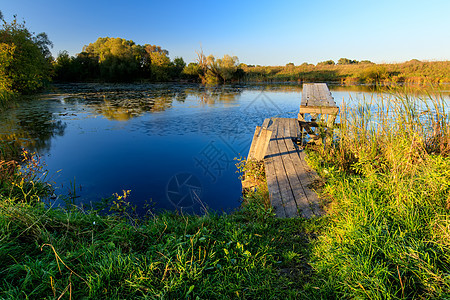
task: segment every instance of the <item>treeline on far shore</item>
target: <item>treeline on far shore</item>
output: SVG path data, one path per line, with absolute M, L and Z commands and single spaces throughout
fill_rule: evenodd
M 17 21 L 16 17 L 10 22 L 6 21 L 0 11 L 0 95 L 0 102 L 4 102 L 15 94 L 30 94 L 39 91 L 53 81 L 74 82 L 130 82 L 137 81 L 160 82 L 180 81 L 199 82 L 207 84 L 258 82 L 310 82 L 314 81 L 337 82 L 352 84 L 361 83 L 403 82 L 410 83 L 450 83 L 450 61 L 440 61 L 426 62 L 413 59 L 407 62 L 394 64 L 375 64 L 369 61 L 359 61 L 343 58 L 336 62 L 329 60 L 314 65 L 306 63 L 297 66 L 292 63 L 282 66 L 256 66 L 240 63 L 238 57 L 227 55 L 220 58 L 198 51 L 196 61 L 188 64 L 180 57 L 170 59 L 168 51 L 157 45 L 148 44 L 140 45 L 132 41 L 121 38 L 101 37 L 94 42 L 84 46 L 81 52 L 71 57 L 67 51 L 61 51 L 55 59 L 49 50 L 53 45 L 45 33 L 36 34 L 29 31 L 25 24 Z
M 401 83 L 450 83 L 450 61 L 420 61 L 416 59 L 401 63 L 392 63 L 376 64 L 367 60 L 360 61 L 344 58 L 339 59 L 337 63 L 331 60 L 324 61 L 317 64 L 304 63 L 297 66 L 293 63 L 289 63 L 284 66 L 257 66 L 240 63 L 238 57 L 225 55 L 220 59 L 212 55 L 206 56 L 202 51 L 197 53 L 197 61 L 186 64 L 183 58 L 176 57 L 171 61 L 168 51 L 156 45 L 138 45 L 131 41 L 119 38 L 107 38 L 100 38 L 95 42 L 83 47 L 83 51 L 75 56 L 69 56 L 67 52 L 60 53 L 53 63 L 54 71 L 54 80 L 61 81 L 94 81 L 123 82 L 141 80 L 157 82 L 168 81 L 180 81 L 201 82 L 207 84 L 215 84 L 243 82 L 312 82 L 316 81 L 337 82 L 346 84 Z
M 126 44 L 134 46 L 132 41 L 128 41 L 118 38 L 100 38 L 94 43 L 84 47 L 82 52 L 73 57 L 69 56 L 67 52 L 61 52 L 54 62 L 55 80 L 64 81 L 106 81 L 110 82 L 144 80 L 157 82 L 166 81 L 180 81 L 201 82 L 207 84 L 215 84 L 243 82 L 312 82 L 316 81 L 337 82 L 346 84 L 403 83 L 421 84 L 426 83 L 450 83 L 450 61 L 420 61 L 416 59 L 401 63 L 392 63 L 376 64 L 369 61 L 358 61 L 345 58 L 341 58 L 336 64 L 331 60 L 314 64 L 304 63 L 297 66 L 292 63 L 288 63 L 284 66 L 257 66 L 240 63 L 236 56 L 225 55 L 221 58 L 217 58 L 212 55 L 207 56 L 202 52 L 198 53 L 196 62 L 192 62 L 187 65 L 182 58 L 177 57 L 171 61 L 167 51 L 158 46 L 149 45 L 139 46 L 141 54 L 124 56 L 118 55 L 118 51 L 108 49 L 98 50 L 99 41 L 104 44 L 112 44 L 116 43 L 122 46 Z
M 245 74 L 245 81 L 262 82 L 266 81 L 279 82 L 291 81 L 310 82 L 318 81 L 337 82 L 348 84 L 371 83 L 412 83 L 416 84 L 437 83 L 450 83 L 450 61 L 421 61 L 414 59 L 401 63 L 392 63 L 376 64 L 369 61 L 363 61 L 359 62 L 343 58 L 339 60 L 336 64 L 332 61 L 321 62 L 316 65 L 306 63 L 296 66 L 291 62 L 285 66 L 259 66 L 243 65 L 242 67 Z

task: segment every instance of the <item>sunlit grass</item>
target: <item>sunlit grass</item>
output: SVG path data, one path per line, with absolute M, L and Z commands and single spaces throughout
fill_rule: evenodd
M 444 298 L 450 295 L 450 249 L 448 241 L 450 226 L 448 228 L 450 195 L 450 134 L 448 108 L 448 100 L 437 92 L 423 98 L 411 96 L 403 90 L 394 89 L 388 94 L 359 103 L 356 107 L 342 107 L 341 122 L 336 143 L 331 147 L 310 153 L 310 161 L 327 179 L 325 193 L 330 199 L 328 210 L 330 223 L 315 245 L 313 265 L 325 280 L 325 286 L 341 297 L 374 298 Z
M 413 60 L 405 63 L 387 64 L 369 64 L 365 63 L 342 65 L 315 65 L 306 63 L 296 66 L 291 65 L 281 66 L 244 66 L 245 75 L 245 79 L 249 81 L 275 82 L 292 81 L 310 82 L 331 81 L 349 84 L 368 83 L 403 83 L 426 84 L 432 83 L 437 84 L 450 82 L 450 61 L 444 61 L 430 62 Z

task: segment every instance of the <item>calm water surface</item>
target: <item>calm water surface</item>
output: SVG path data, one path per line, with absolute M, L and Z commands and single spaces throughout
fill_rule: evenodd
M 301 86 L 267 86 L 263 85 L 208 87 L 197 85 L 153 84 L 68 84 L 56 86 L 54 90 L 23 102 L 1 115 L 0 133 L 3 139 L 19 141 L 21 145 L 39 153 L 46 164 L 47 177 L 54 185 L 59 200 L 76 190 L 76 204 L 89 204 L 125 190 L 130 190 L 129 201 L 136 205 L 139 212 L 143 212 L 146 203 L 157 209 L 177 210 L 199 213 L 206 207 L 213 210 L 229 212 L 240 205 L 241 187 L 234 158 L 247 155 L 255 127 L 268 117 L 296 117 L 301 98 Z M 352 89 L 330 88 L 337 103 L 352 98 L 370 97 L 371 93 L 365 88 Z

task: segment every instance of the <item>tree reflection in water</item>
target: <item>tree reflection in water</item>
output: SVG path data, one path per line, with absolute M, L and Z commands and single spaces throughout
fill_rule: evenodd
M 63 120 L 58 120 L 52 107 L 48 102 L 36 102 L 35 99 L 30 99 L 18 104 L 19 107 L 5 111 L 0 117 L 1 121 L 0 130 L 0 139 L 9 144 L 15 149 L 26 148 L 32 151 L 36 151 L 41 153 L 49 150 L 51 145 L 51 138 L 58 136 L 63 136 L 67 125 Z

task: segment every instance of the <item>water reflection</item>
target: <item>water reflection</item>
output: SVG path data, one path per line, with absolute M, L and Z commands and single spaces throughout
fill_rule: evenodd
M 188 97 L 196 98 L 201 105 L 214 106 L 221 103 L 224 107 L 238 104 L 243 91 L 254 91 L 274 93 L 302 93 L 302 84 L 280 84 L 276 85 L 258 84 L 235 86 L 213 86 L 166 84 L 93 84 L 72 84 L 58 85 L 54 94 L 49 94 L 48 98 L 58 96 L 63 103 L 75 105 L 82 105 L 91 110 L 94 114 L 103 116 L 109 120 L 126 121 L 149 112 L 161 112 L 171 108 L 174 101 L 184 103 Z M 379 93 L 393 93 L 394 89 L 388 86 L 364 85 L 353 85 L 329 84 L 331 92 L 368 94 Z M 408 86 L 408 93 L 419 95 L 427 94 L 429 89 L 419 86 Z
M 47 103 L 41 103 L 37 104 L 35 99 L 29 99 L 21 103 L 16 108 L 9 110 L 0 117 L 1 122 L 0 129 L 0 139 L 14 145 L 15 148 L 26 148 L 33 151 L 41 152 L 45 152 L 49 150 L 51 146 L 51 139 L 57 136 L 63 136 L 66 128 L 67 124 L 61 120 L 57 119 L 51 106 Z
M 63 85 L 58 85 L 56 92 L 47 96 L 52 97 L 58 96 L 63 103 L 74 105 L 83 105 L 92 110 L 94 114 L 101 115 L 110 120 L 126 121 L 132 118 L 141 116 L 147 112 L 161 112 L 171 108 L 174 101 L 183 103 L 190 96 L 198 99 L 199 103 L 213 106 L 218 103 L 228 104 L 232 105 L 237 103 L 242 92 L 242 88 L 229 86 L 209 86 L 189 85 L 163 84 L 157 85 L 141 84 L 129 85 L 107 84 L 67 84 Z
M 218 103 L 221 103 L 230 105 L 235 104 L 239 101 L 243 88 L 236 86 L 228 86 L 201 86 L 201 88 L 190 88 L 185 91 L 188 95 L 196 97 L 201 103 L 209 105 L 214 105 Z
M 163 86 L 157 86 L 139 85 L 124 85 L 75 84 L 71 85 L 60 85 L 58 91 L 59 96 L 63 90 L 64 94 L 61 96 L 61 100 L 68 104 L 77 105 L 83 105 L 97 115 L 101 115 L 110 120 L 126 121 L 132 118 L 140 116 L 147 112 L 160 112 L 170 108 L 173 101 L 184 102 L 187 96 L 183 89 Z
M 88 203 L 124 190 L 131 190 L 130 201 L 142 208 L 146 200 L 155 203 L 158 209 L 191 209 L 194 213 L 205 205 L 216 211 L 229 211 L 239 205 L 241 185 L 232 158 L 246 155 L 251 142 L 255 126 L 261 125 L 264 119 L 270 117 L 296 117 L 301 99 L 302 85 L 263 85 L 213 86 L 170 84 L 89 84 L 60 84 L 52 91 L 30 100 L 21 102 L 19 106 L 0 114 L 0 137 L 41 153 L 44 157 L 50 174 L 57 174 L 53 178 L 60 194 L 65 194 L 74 181 L 83 188 L 77 192 L 77 201 Z M 363 97 L 372 97 L 373 87 L 367 86 L 352 87 L 329 86 L 338 105 L 341 99 L 358 101 Z

